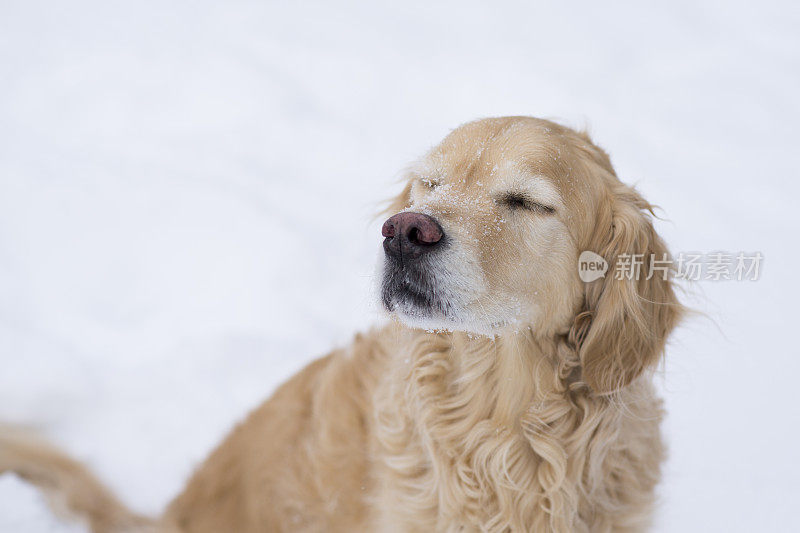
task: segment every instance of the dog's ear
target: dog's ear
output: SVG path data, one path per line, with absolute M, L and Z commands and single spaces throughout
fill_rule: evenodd
M 667 270 L 668 251 L 662 239 L 656 234 L 652 222 L 652 207 L 634 189 L 615 180 L 614 186 L 607 200 L 612 209 L 601 210 L 593 244 L 609 265 L 605 277 L 586 284 L 584 310 L 576 319 L 573 334 L 576 339 L 583 379 L 596 394 L 612 393 L 619 390 L 658 362 L 663 351 L 667 337 L 680 319 L 683 308 L 674 293 L 671 268 Z
M 409 179 L 400 193 L 396 196 L 388 201 L 383 209 L 381 210 L 380 215 L 387 216 L 393 215 L 409 207 L 411 203 L 411 192 L 413 181 Z

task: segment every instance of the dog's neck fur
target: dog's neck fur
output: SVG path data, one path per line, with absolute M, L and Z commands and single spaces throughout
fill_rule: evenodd
M 446 529 L 453 524 L 482 524 L 491 530 L 508 527 L 514 530 L 585 530 L 593 510 L 582 508 L 586 492 L 614 490 L 599 473 L 611 450 L 590 447 L 589 441 L 599 433 L 614 435 L 622 432 L 623 412 L 604 398 L 592 396 L 585 386 L 572 380 L 577 361 L 565 338 L 557 337 L 545 342 L 526 330 L 492 339 L 460 333 L 433 333 L 397 327 L 397 343 L 390 349 L 390 368 L 375 391 L 377 446 L 389 473 L 382 494 L 402 503 L 393 507 L 407 512 L 383 518 L 388 523 L 400 523 L 425 530 Z M 652 410 L 651 393 L 642 409 Z M 525 516 L 519 515 L 519 509 L 527 509 Z

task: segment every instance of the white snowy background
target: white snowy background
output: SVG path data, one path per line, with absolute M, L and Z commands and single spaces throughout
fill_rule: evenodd
M 179 491 L 186 477 L 236 421 L 300 367 L 380 318 L 370 287 L 380 242 L 379 223 L 371 218 L 379 202 L 397 190 L 396 172 L 460 123 L 486 115 L 529 114 L 588 129 L 610 153 L 619 175 L 664 209 L 658 228 L 675 251 L 760 251 L 765 257 L 757 282 L 698 282 L 689 303 L 707 315 L 690 320 L 674 336 L 661 382 L 669 414 L 664 428 L 670 449 L 655 528 L 658 532 L 729 532 L 786 531 L 797 527 L 800 492 L 797 308 L 800 271 L 798 197 L 800 89 L 800 3 L 668 1 L 658 8 L 644 3 L 418 3 L 78 1 L 1 0 L 0 7 L 0 420 L 32 424 L 90 466 L 133 508 L 155 514 Z M 0 477 L 0 532 L 83 532 L 83 528 L 56 521 L 32 489 L 8 475 Z

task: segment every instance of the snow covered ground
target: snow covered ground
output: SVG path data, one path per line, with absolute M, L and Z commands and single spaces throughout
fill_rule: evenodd
M 155 514 L 178 492 L 187 475 L 234 423 L 300 367 L 379 319 L 370 286 L 380 241 L 376 204 L 396 189 L 396 172 L 458 124 L 484 115 L 531 114 L 589 128 L 598 143 L 608 149 L 620 175 L 661 206 L 667 220 L 658 224 L 674 251 L 760 251 L 765 257 L 760 281 L 698 282 L 690 303 L 708 315 L 691 320 L 674 336 L 662 381 L 669 414 L 665 428 L 671 451 L 655 531 L 787 531 L 795 519 L 800 493 L 797 319 L 800 217 L 797 212 L 800 72 L 799 3 L 673 2 L 654 7 L 588 2 L 544 5 L 406 2 L 392 7 L 375 3 L 160 2 L 45 2 L 4 0 L 0 6 L 0 419 L 33 424 L 91 466 L 135 509 Z M 82 531 L 54 520 L 35 491 L 8 475 L 0 478 L 0 532 Z

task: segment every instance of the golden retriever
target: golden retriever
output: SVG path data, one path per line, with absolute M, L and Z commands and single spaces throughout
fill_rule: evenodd
M 148 531 L 198 533 L 250 532 L 639 531 L 648 527 L 664 452 L 659 430 L 662 408 L 652 386 L 651 370 L 659 362 L 667 338 L 683 313 L 670 276 L 652 275 L 653 262 L 668 257 L 665 245 L 653 229 L 650 204 L 617 177 L 606 154 L 584 134 L 545 120 L 523 117 L 483 119 L 460 126 L 407 171 L 405 189 L 391 203 L 385 225 L 380 281 L 383 304 L 395 319 L 390 324 L 356 336 L 351 344 L 315 361 L 282 386 L 229 435 L 197 471 L 160 519 L 152 520 L 130 513 L 85 469 L 50 446 L 20 432 L 5 430 L 0 437 L 0 471 L 13 471 L 60 500 L 61 506 L 87 518 L 95 532 Z M 582 251 L 595 251 L 612 269 L 591 282 L 581 281 L 577 262 Z M 620 257 L 642 257 L 641 276 L 617 275 L 612 267 Z

